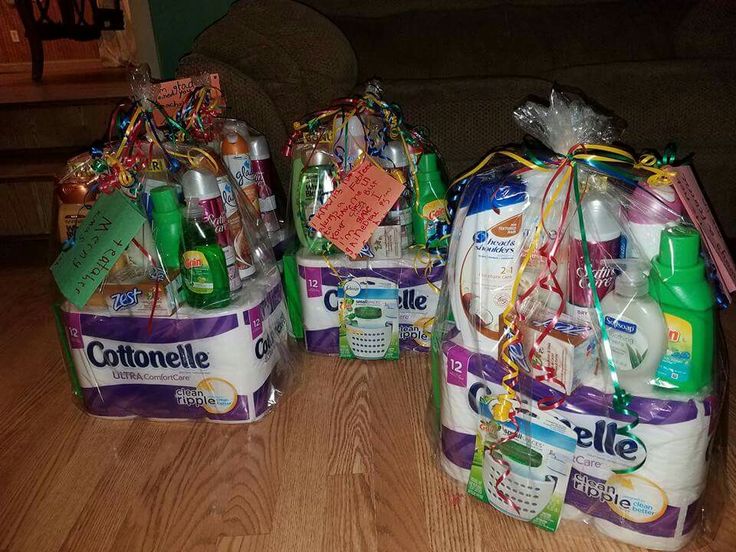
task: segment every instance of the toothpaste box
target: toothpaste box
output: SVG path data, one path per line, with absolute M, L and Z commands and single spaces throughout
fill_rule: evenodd
M 541 379 L 549 386 L 556 390 L 567 394 L 572 392 L 582 382 L 587 380 L 595 372 L 598 358 L 597 338 L 590 326 L 573 323 L 570 317 L 562 315 L 537 346 L 529 363 L 533 377 Z M 551 321 L 551 319 L 522 323 L 520 327 L 525 357 L 528 359 L 536 341 Z
M 85 408 L 90 414 L 107 417 L 141 417 L 157 419 L 203 419 L 226 422 L 253 422 L 266 414 L 278 396 L 272 377 L 274 369 L 281 360 L 286 337 L 286 315 L 280 281 L 272 279 L 265 282 L 255 282 L 229 307 L 210 312 L 194 310 L 187 306 L 181 308 L 174 317 L 155 317 L 149 327 L 149 314 L 130 315 L 91 309 L 78 310 L 68 303 L 62 305 L 62 316 L 66 339 Z
M 398 300 L 399 342 L 401 350 L 429 351 L 431 331 L 438 302 L 444 269 L 438 258 L 432 259 L 433 265 L 428 271 L 418 263 L 414 252 L 406 252 L 401 259 L 391 260 L 352 261 L 343 256 L 325 258 L 308 254 L 301 249 L 296 256 L 299 277 L 298 283 L 303 315 L 304 338 L 307 351 L 311 352 L 337 355 L 340 351 L 340 331 L 338 291 L 340 281 L 350 278 L 377 278 L 398 284 Z

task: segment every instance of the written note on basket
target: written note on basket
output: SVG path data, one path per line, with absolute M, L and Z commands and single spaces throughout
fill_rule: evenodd
M 93 294 L 143 225 L 146 218 L 135 205 L 118 190 L 110 194 L 102 194 L 76 230 L 73 247 L 61 253 L 51 267 L 52 274 L 60 290 L 67 299 L 77 307 L 82 308 Z
M 178 110 L 182 105 L 188 94 L 195 88 L 202 85 L 208 85 L 214 88 L 213 94 L 220 96 L 219 90 L 220 84 L 219 74 L 215 73 L 193 78 L 184 78 L 176 80 L 166 81 L 153 85 L 158 87 L 156 95 L 156 102 L 163 107 L 165 112 L 171 117 L 175 117 Z M 159 125 L 164 122 L 163 116 L 156 110 L 154 110 L 154 122 Z
M 404 190 L 402 184 L 368 159 L 364 160 L 348 174 L 330 196 L 324 206 L 320 208 L 310 222 L 310 226 L 321 233 L 350 257 L 355 258 Z
M 725 292 L 728 302 L 732 303 L 731 295 L 736 289 L 736 266 L 710 208 L 703 194 L 691 167 L 686 165 L 671 168 L 678 174 L 673 183 L 679 198 L 684 206 L 688 216 L 701 234 L 703 243 L 716 267 L 720 281 Z

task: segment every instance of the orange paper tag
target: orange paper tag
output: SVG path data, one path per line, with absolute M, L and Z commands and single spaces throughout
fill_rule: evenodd
M 321 233 L 350 257 L 355 258 L 402 193 L 404 186 L 385 171 L 366 158 L 344 178 L 325 204 L 319 209 L 310 222 L 310 226 Z
M 689 217 L 702 236 L 704 245 L 716 267 L 720 281 L 730 303 L 732 294 L 736 289 L 736 266 L 708 204 L 698 184 L 691 167 L 684 165 L 676 167 L 669 167 L 678 174 L 673 183 L 675 189 Z
M 156 102 L 161 105 L 166 113 L 171 117 L 175 117 L 177 112 L 187 95 L 196 87 L 204 84 L 208 84 L 216 90 L 216 94 L 219 95 L 220 83 L 219 74 L 216 73 L 207 75 L 205 78 L 200 77 L 194 78 L 186 78 L 162 82 L 158 84 L 159 90 L 156 98 Z M 154 111 L 154 121 L 158 125 L 163 124 L 163 117 L 158 111 Z

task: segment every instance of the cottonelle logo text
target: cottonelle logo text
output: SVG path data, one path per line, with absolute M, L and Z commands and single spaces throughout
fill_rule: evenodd
M 109 367 L 116 368 L 120 366 L 128 368 L 178 368 L 207 370 L 210 366 L 209 353 L 202 351 L 195 351 L 190 343 L 177 345 L 175 350 L 169 351 L 136 349 L 130 345 L 119 345 L 115 348 L 106 348 L 104 343 L 94 340 L 87 345 L 86 355 L 92 365 L 99 368 Z

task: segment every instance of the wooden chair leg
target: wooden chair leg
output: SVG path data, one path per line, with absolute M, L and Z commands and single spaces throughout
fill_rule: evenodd
M 37 82 L 41 80 L 43 75 L 44 59 L 44 54 L 42 41 L 36 26 L 36 22 L 34 17 L 33 6 L 31 0 L 17 0 L 15 4 L 21 20 L 24 26 L 25 34 L 29 44 L 32 64 L 32 79 Z
M 32 80 L 38 82 L 42 81 L 44 65 L 44 53 L 42 41 L 38 37 L 28 38 L 31 52 L 32 72 Z

